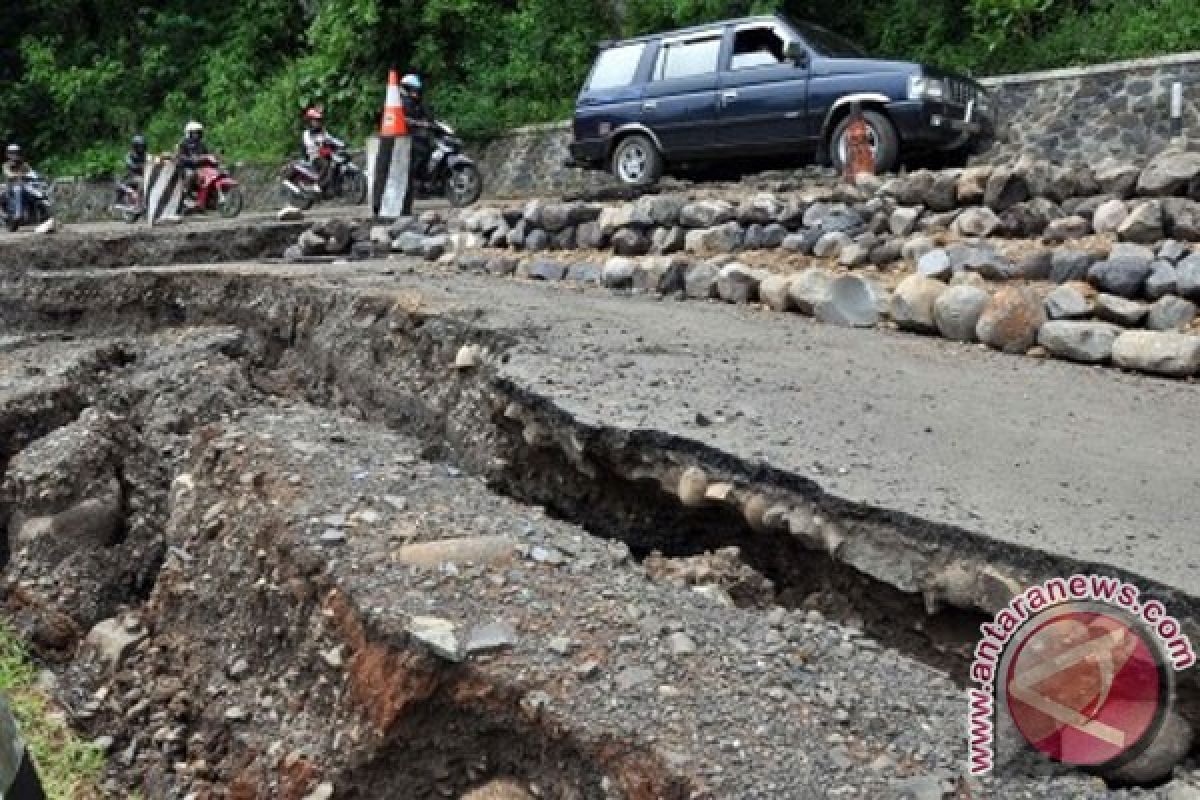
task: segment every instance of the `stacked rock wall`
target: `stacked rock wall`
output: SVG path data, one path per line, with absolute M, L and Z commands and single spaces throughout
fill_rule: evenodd
M 773 310 L 803 313 L 830 324 L 860 327 L 886 326 L 967 342 L 981 342 L 1004 353 L 1049 355 L 1071 361 L 1117 366 L 1181 378 L 1200 374 L 1200 154 L 1167 150 L 1144 167 L 1113 161 L 1075 170 L 1025 158 L 1007 166 L 919 172 L 884 180 L 869 175 L 851 187 L 815 170 L 805 187 L 784 182 L 648 194 L 624 203 L 538 200 L 462 212 L 432 212 L 355 233 L 363 257 L 395 253 L 455 264 L 459 269 L 539 280 L 573 282 L 672 295 L 686 299 L 762 304 Z M 327 252 L 325 241 L 309 235 L 305 253 Z

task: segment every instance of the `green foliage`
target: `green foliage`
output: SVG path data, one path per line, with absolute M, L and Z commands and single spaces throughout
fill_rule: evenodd
M 879 55 L 919 60 L 981 74 L 1067 66 L 1195 48 L 1200 41 L 1200 4 L 1193 0 L 300 0 L 209 0 L 199 4 L 182 0 L 24 0 L 0 3 L 0 136 L 24 144 L 38 166 L 50 173 L 100 175 L 117 170 L 129 135 L 144 131 L 154 151 L 172 150 L 189 118 L 206 123 L 211 144 L 239 161 L 274 162 L 297 151 L 302 109 L 322 103 L 333 131 L 357 140 L 378 124 L 387 70 L 418 71 L 427 79 L 430 106 L 469 136 L 567 116 L 599 40 L 779 9 L 845 34 Z
M 54 711 L 45 695 L 36 688 L 36 672 L 18 638 L 7 628 L 0 626 L 0 691 L 8 700 L 22 737 L 33 756 L 43 787 L 50 800 L 75 800 L 96 795 L 96 785 L 102 773 L 105 758 L 100 751 L 79 739 L 70 729 L 60 711 Z

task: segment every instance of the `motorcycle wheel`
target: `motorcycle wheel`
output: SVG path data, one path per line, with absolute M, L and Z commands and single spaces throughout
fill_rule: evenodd
M 217 210 L 222 217 L 231 218 L 238 216 L 243 208 L 244 200 L 240 187 L 235 186 L 219 192 L 217 200 Z
M 342 188 L 343 194 L 348 203 L 352 205 L 363 205 L 366 201 L 368 187 L 366 177 L 362 172 L 355 172 L 344 175 Z
M 294 191 L 285 186 L 280 188 L 285 204 L 298 208 L 303 211 L 307 211 L 311 209 L 315 201 L 313 196 L 303 192 Z
M 446 197 L 453 207 L 464 207 L 469 206 L 476 202 L 482 194 L 483 188 L 482 177 L 477 167 L 472 164 L 458 166 L 453 169 L 446 182 Z

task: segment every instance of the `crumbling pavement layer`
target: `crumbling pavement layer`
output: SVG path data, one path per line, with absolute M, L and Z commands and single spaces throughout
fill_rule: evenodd
M 1057 569 L 1099 564 L 1140 579 L 1194 619 L 1186 568 L 1101 535 L 1071 537 L 1064 512 L 1047 514 L 1036 537 L 1026 528 L 1065 488 L 1022 486 L 1055 470 L 1087 495 L 1087 460 L 1049 459 L 1073 425 L 1082 442 L 1101 431 L 1099 414 L 1054 415 L 1068 380 L 1085 408 L 1089 392 L 1104 393 L 1106 412 L 1159 399 L 1186 413 L 1191 387 L 1126 376 L 1081 381 L 1076 371 L 968 351 L 951 360 L 944 343 L 827 328 L 745 312 L 415 273 L 391 262 L 325 269 L 243 267 L 26 276 L 5 286 L 0 313 L 13 329 L 44 332 L 31 343 L 11 339 L 7 356 L 48 364 L 82 345 L 46 333 L 65 326 L 106 355 L 71 374 L 71 410 L 27 438 L 66 466 L 80 463 L 71 442 L 112 441 L 114 457 L 61 473 L 57 506 L 26 509 L 37 470 L 11 470 L 5 513 L 52 517 L 114 488 L 123 522 L 76 561 L 24 544 L 10 561 L 8 603 L 20 610 L 48 606 L 90 634 L 58 678 L 63 700 L 79 724 L 111 745 L 113 790 L 140 785 L 149 797 L 258 797 L 452 797 L 495 776 L 514 775 L 546 797 L 1106 796 L 1103 782 L 1078 773 L 1016 763 L 982 784 L 965 780 L 964 696 L 932 663 L 968 642 L 954 627 L 994 608 L 1007 588 Z M 87 568 L 95 552 L 150 537 L 130 558 L 156 573 L 152 588 L 120 574 L 117 606 L 58 601 L 37 570 Z M 1188 495 L 1146 518 L 1148 503 L 1131 487 L 1110 502 L 1160 528 L 1161 543 L 1182 535 Z M 726 570 L 730 551 L 670 568 L 649 552 L 688 558 L 734 546 L 748 563 Z M 1136 447 L 1137 414 L 1091 446 Z M 932 503 L 936 478 L 974 494 Z M 961 560 L 966 585 L 939 585 L 938 576 Z M 886 628 L 921 636 L 942 623 L 946 641 L 918 643 Z M 37 396 L 44 377 L 19 375 L 21 397 Z M 1026 430 L 1034 417 L 1050 432 L 1043 450 Z M 1188 791 L 1186 766 L 1170 791 Z

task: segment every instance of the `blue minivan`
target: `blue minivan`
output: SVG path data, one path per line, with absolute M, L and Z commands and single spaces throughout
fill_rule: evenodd
M 948 161 L 960 161 L 991 138 L 994 128 L 992 101 L 977 82 L 943 70 L 914 63 L 869 58 L 858 46 L 819 26 L 780 15 L 745 18 L 602 44 L 577 103 L 568 165 L 610 171 L 623 185 L 644 186 L 656 182 L 667 163 L 752 155 L 822 153 L 838 168 L 845 162 L 847 147 L 845 132 L 852 103 L 863 109 L 878 172 L 891 171 L 903 156 L 941 152 Z

